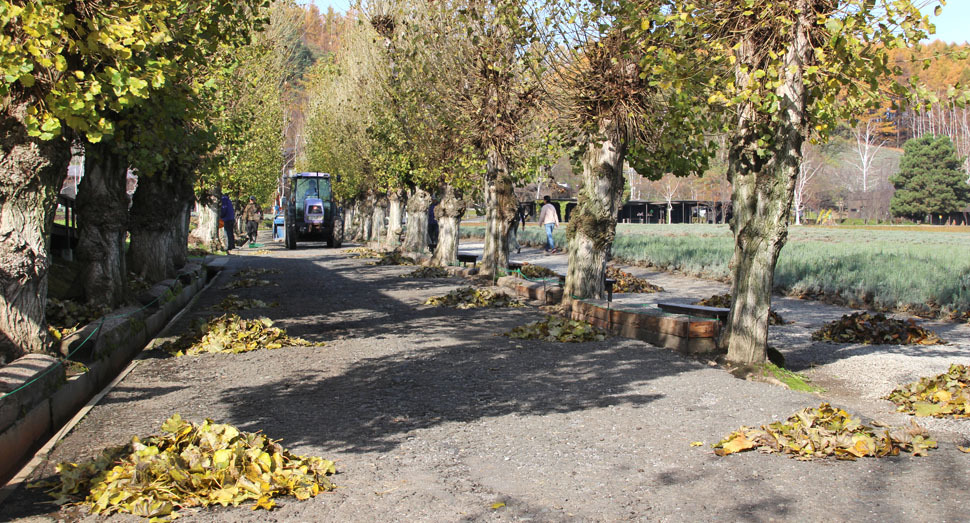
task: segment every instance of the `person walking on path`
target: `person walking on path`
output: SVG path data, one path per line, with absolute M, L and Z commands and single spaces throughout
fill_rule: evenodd
M 539 224 L 545 228 L 547 237 L 547 245 L 545 250 L 548 254 L 557 252 L 553 238 L 553 230 L 560 223 L 554 206 L 551 202 L 550 196 L 546 195 L 544 198 L 544 204 L 540 211 L 539 220 Z
M 226 235 L 226 249 L 227 255 L 235 247 L 234 241 L 235 213 L 232 202 L 228 195 L 223 194 L 221 199 L 220 216 L 219 215 L 220 223 Z
M 247 237 L 249 243 L 255 243 L 257 237 L 258 223 L 263 217 L 261 209 L 257 204 L 254 197 L 250 195 L 249 201 L 244 210 L 243 215 L 244 222 L 245 220 Z

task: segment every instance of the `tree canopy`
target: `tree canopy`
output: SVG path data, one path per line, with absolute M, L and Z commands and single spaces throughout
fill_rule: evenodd
M 957 156 L 955 148 L 947 136 L 927 136 L 910 140 L 906 142 L 898 173 L 889 178 L 896 189 L 890 203 L 890 210 L 894 216 L 901 216 L 916 220 L 921 220 L 931 214 L 947 214 L 951 212 L 965 210 L 970 203 L 970 186 L 966 182 L 962 167 L 962 159 Z

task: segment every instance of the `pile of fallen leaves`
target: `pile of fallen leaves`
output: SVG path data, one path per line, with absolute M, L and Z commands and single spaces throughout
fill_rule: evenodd
M 970 367 L 958 364 L 953 364 L 946 373 L 931 378 L 923 377 L 919 381 L 905 385 L 894 390 L 885 398 L 897 405 L 898 411 L 921 416 L 964 418 L 970 418 Z
M 278 269 L 254 268 L 248 268 L 235 273 L 234 276 L 238 278 L 251 278 L 256 276 L 260 276 L 270 274 L 281 274 L 282 271 Z
M 729 293 L 725 294 L 715 295 L 697 302 L 694 304 L 709 307 L 730 308 L 732 295 Z M 782 325 L 786 323 L 782 316 L 769 308 L 769 325 Z
M 235 280 L 222 287 L 223 289 L 228 290 L 240 288 L 248 288 L 260 286 L 267 286 L 272 285 L 277 285 L 269 281 L 255 278 L 242 278 Z
M 880 344 L 907 345 L 911 344 L 926 345 L 946 343 L 934 333 L 916 324 L 913 319 L 903 320 L 889 318 L 880 313 L 859 312 L 844 316 L 840 319 L 827 324 L 811 335 L 814 340 L 841 343 Z
M 378 261 L 373 263 L 373 265 L 381 266 L 396 265 L 415 265 L 415 259 L 403 255 L 397 251 L 383 253 Z
M 486 308 L 519 307 L 524 306 L 519 298 L 500 292 L 496 292 L 485 288 L 465 287 L 454 290 L 446 295 L 429 298 L 424 304 L 428 305 L 453 307 L 459 309 Z
M 558 279 L 558 274 L 554 271 L 543 266 L 531 264 L 523 264 L 518 270 L 525 277 L 533 279 L 549 279 L 554 278 Z
M 605 332 L 587 323 L 568 319 L 558 316 L 551 315 L 542 320 L 514 328 L 505 335 L 515 339 L 532 339 L 563 342 L 578 342 L 601 341 L 607 338 Z
M 613 288 L 613 293 L 645 293 L 664 292 L 663 288 L 653 284 L 644 279 L 635 276 L 622 270 L 615 266 L 608 266 L 606 270 L 606 278 L 615 280 Z
M 446 278 L 451 276 L 449 272 L 443 268 L 439 267 L 422 267 L 404 275 L 399 276 L 403 278 Z
M 267 318 L 251 319 L 244 319 L 234 314 L 227 314 L 210 320 L 197 331 L 184 336 L 173 344 L 167 344 L 162 347 L 168 352 L 176 356 L 189 355 L 196 355 L 204 353 L 239 353 L 262 349 L 276 349 L 286 346 L 309 346 L 314 345 L 305 340 L 288 336 L 284 330 L 273 326 L 273 322 Z
M 376 251 L 371 249 L 360 247 L 355 248 L 347 249 L 347 252 L 355 254 L 354 258 L 361 259 L 369 259 L 367 258 L 379 259 L 383 257 L 382 253 Z
M 256 308 L 279 307 L 279 302 L 267 302 L 256 299 L 243 299 L 234 294 L 230 294 L 220 302 L 211 308 L 225 312 L 238 311 Z
M 817 408 L 806 408 L 794 414 L 785 422 L 776 422 L 756 428 L 743 427 L 714 445 L 715 453 L 720 456 L 757 448 L 766 452 L 783 452 L 803 461 L 818 457 L 835 457 L 839 459 L 853 460 L 860 457 L 875 457 L 896 456 L 901 451 L 911 452 L 914 456 L 926 455 L 929 449 L 937 447 L 937 443 L 929 437 L 925 430 L 914 423 L 909 429 L 892 435 L 888 429 L 878 435 L 874 428 L 863 425 L 859 419 L 851 416 L 845 411 L 823 403 Z
M 104 450 L 99 457 L 81 464 L 63 463 L 57 465 L 58 480 L 33 487 L 50 487 L 49 494 L 63 502 L 71 501 L 88 507 L 92 513 L 107 516 L 118 512 L 163 521 L 178 518 L 177 509 L 189 507 L 225 506 L 253 502 L 253 508 L 272 509 L 276 505 L 272 498 L 290 494 L 303 501 L 335 487 L 328 476 L 336 473 L 333 462 L 319 457 L 306 457 L 293 454 L 274 441 L 261 434 L 242 432 L 229 424 L 217 424 L 208 419 L 199 425 L 185 421 L 177 413 L 162 425 L 162 434 L 141 439 L 135 436 L 128 445 Z
M 94 321 L 111 312 L 111 308 L 106 306 L 100 307 L 91 306 L 69 300 L 61 300 L 51 297 L 47 299 L 46 310 L 46 316 L 49 334 L 58 341 L 75 332 L 81 327 Z

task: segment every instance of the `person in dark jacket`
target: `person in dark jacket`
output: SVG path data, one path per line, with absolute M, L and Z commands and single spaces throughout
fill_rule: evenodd
M 227 244 L 225 249 L 228 255 L 235 245 L 234 235 L 235 219 L 235 214 L 233 205 L 228 195 L 224 194 L 221 199 L 220 215 L 219 218 L 226 235 Z
M 249 243 L 253 243 L 256 241 L 258 228 L 258 222 L 262 220 L 262 212 L 259 206 L 257 205 L 254 197 L 250 195 L 249 201 L 244 210 L 243 215 L 244 222 L 245 220 L 247 237 Z

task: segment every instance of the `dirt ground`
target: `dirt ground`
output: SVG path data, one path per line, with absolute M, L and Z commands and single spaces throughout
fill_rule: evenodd
M 183 332 L 193 320 L 216 314 L 210 308 L 230 293 L 282 303 L 277 307 L 243 312 L 243 316 L 268 316 L 291 333 L 321 345 L 240 354 L 174 358 L 155 350 L 143 354 L 134 370 L 61 441 L 33 479 L 49 477 L 56 461 L 80 461 L 134 436 L 157 433 L 162 422 L 176 412 L 193 421 L 209 418 L 277 438 L 292 451 L 336 460 L 338 489 L 304 502 L 280 497 L 278 510 L 253 512 L 248 506 L 182 511 L 182 521 L 773 521 L 966 521 L 970 512 L 970 455 L 959 452 L 969 421 L 927 424 L 940 439 L 940 448 L 923 457 L 806 462 L 753 452 L 717 458 L 709 446 L 739 427 L 783 419 L 799 409 L 830 400 L 868 418 L 904 425 L 909 421 L 877 396 L 886 384 L 918 369 L 970 362 L 967 330 L 951 325 L 943 335 L 958 342 L 927 349 L 919 364 L 900 367 L 896 359 L 911 357 L 901 349 L 847 348 L 810 342 L 810 327 L 838 316 L 841 309 L 795 300 L 777 300 L 778 311 L 797 322 L 772 330 L 772 344 L 782 349 L 791 363 L 827 387 L 820 396 L 737 379 L 718 367 L 640 342 L 618 338 L 578 344 L 512 340 L 500 334 L 542 316 L 536 308 L 462 311 L 424 306 L 423 301 L 467 283 L 460 279 L 418 280 L 399 278 L 413 268 L 371 266 L 345 252 L 308 244 L 293 252 L 269 243 L 267 255 L 241 249 L 229 258 L 226 270 L 173 329 Z M 36 490 L 18 490 L 0 509 L 0 520 L 37 521 L 83 518 L 76 510 L 60 510 Z M 630 299 L 652 300 L 702 298 L 723 290 L 718 283 L 661 274 L 650 274 L 668 292 Z M 253 267 L 276 268 L 283 273 L 260 276 L 275 285 L 229 291 L 222 288 L 236 271 Z M 518 257 L 554 265 L 563 261 L 531 250 Z M 880 374 L 861 385 L 855 374 Z M 115 515 L 110 521 L 135 520 Z

